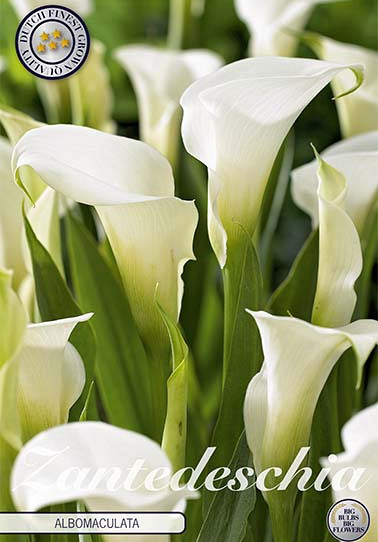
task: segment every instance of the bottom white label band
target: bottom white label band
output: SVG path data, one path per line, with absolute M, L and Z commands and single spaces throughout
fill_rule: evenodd
M 179 534 L 185 531 L 185 515 L 179 512 L 140 512 L 130 513 L 106 512 L 83 513 L 0 513 L 0 534 L 61 534 L 66 533 L 71 534 L 172 534 Z

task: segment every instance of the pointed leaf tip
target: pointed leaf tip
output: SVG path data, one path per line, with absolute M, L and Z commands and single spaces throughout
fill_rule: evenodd
M 318 163 L 321 159 L 322 160 L 320 155 L 317 150 L 315 146 L 311 141 L 310 144 L 310 145 L 314 153 L 315 157 L 318 161 Z
M 363 65 L 359 65 L 351 66 L 349 68 L 353 73 L 355 75 L 356 81 L 355 85 L 353 87 L 346 91 L 332 98 L 334 100 L 336 100 L 349 95 L 350 94 L 356 91 L 362 84 L 364 80 L 364 69 Z

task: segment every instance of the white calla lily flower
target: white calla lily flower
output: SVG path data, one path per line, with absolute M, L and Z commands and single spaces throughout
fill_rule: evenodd
M 141 139 L 158 150 L 175 166 L 180 137 L 179 133 L 181 118 L 179 103 L 182 94 L 189 85 L 199 78 L 218 69 L 224 63 L 217 54 L 207 50 L 171 51 L 144 45 L 129 45 L 118 48 L 115 52 L 115 57 L 131 78 L 137 97 L 139 107 Z
M 155 290 L 158 283 L 158 298 L 164 309 L 173 320 L 177 321 L 179 315 L 183 290 L 181 275 L 185 261 L 193 259 L 192 244 L 198 217 L 194 202 L 184 201 L 174 197 L 174 182 L 171 168 L 167 160 L 155 150 L 142 142 L 108 134 L 87 128 L 62 125 L 44 127 L 28 132 L 15 147 L 13 155 L 13 172 L 22 185 L 24 166 L 30 166 L 48 184 L 57 191 L 77 201 L 95 206 L 106 231 L 119 267 L 133 315 L 143 337 L 149 345 L 167 344 L 168 340 L 164 326 L 155 304 Z M 84 154 L 76 151 L 85 147 Z
M 13 284 L 16 290 L 20 286 L 27 273 L 25 261 L 21 242 L 23 230 L 22 208 L 23 194 L 14 183 L 12 177 L 12 172 L 10 167 L 12 151 L 12 147 L 5 138 L 0 137 L 0 181 L 1 187 L 0 210 L 0 267 L 13 270 Z
M 333 368 L 343 353 L 352 347 L 357 361 L 358 382 L 360 382 L 363 366 L 378 339 L 378 322 L 371 320 L 359 320 L 349 325 L 333 329 L 314 325 L 292 317 L 274 316 L 263 311 L 255 312 L 247 310 L 255 320 L 260 332 L 264 357 L 262 368 L 252 379 L 247 390 L 244 406 L 244 419 L 247 441 L 253 456 L 253 461 L 257 474 L 267 469 L 272 476 L 265 487 L 275 488 L 302 448 L 308 445 L 314 411 L 321 392 Z M 292 483 L 285 492 L 275 491 L 266 491 L 264 496 L 268 503 L 273 524 L 273 533 L 282 540 L 290 540 L 296 491 L 296 486 Z M 272 473 L 273 467 L 282 471 Z
M 22 192 L 14 183 L 12 178 L 11 163 L 12 147 L 5 138 L 0 138 L 0 161 L 2 196 L 0 207 L 0 265 L 13 270 L 13 285 L 31 316 L 34 312 L 34 283 L 31 259 L 25 236 L 22 212 L 23 206 L 30 223 L 38 239 L 49 252 L 58 268 L 63 275 L 59 221 L 61 198 L 55 191 L 45 185 L 35 172 L 31 170 L 25 171 L 24 182 L 27 192 L 36 204 L 32 206 L 26 201 Z M 43 126 L 43 124 L 13 109 L 2 107 L 0 111 L 0 121 L 3 125 L 13 146 L 29 130 Z
M 27 324 L 27 315 L 23 305 L 11 286 L 12 273 L 0 269 L 0 464 L 1 480 L 0 509 L 9 511 L 12 507 L 9 492 L 9 478 L 16 451 L 20 449 L 23 443 L 44 429 L 67 422 L 70 409 L 82 392 L 85 382 L 85 372 L 83 362 L 77 351 L 68 341 L 72 331 L 78 323 L 88 320 L 92 315 L 88 314 L 72 318 L 36 324 Z
M 321 392 L 333 368 L 343 353 L 352 346 L 356 359 L 360 382 L 363 366 L 378 339 L 378 322 L 371 320 L 360 320 L 346 326 L 334 329 L 316 326 L 293 317 L 277 317 L 262 311 L 254 312 L 247 310 L 254 318 L 259 329 L 263 347 L 264 359 L 261 371 L 252 378 L 247 390 L 244 408 L 244 418 L 247 440 L 252 453 L 255 469 L 259 473 L 274 466 L 286 472 L 302 447 L 308 446 L 313 415 Z M 273 521 L 287 529 L 286 538 L 282 532 L 282 540 L 288 539 L 296 491 L 292 485 L 285 494 L 275 491 L 266 492 L 265 497 L 270 507 Z M 277 484 L 280 474 L 271 483 L 271 487 Z
M 325 0 L 271 0 L 263 2 L 256 0 L 235 0 L 235 7 L 238 15 L 246 24 L 251 34 L 250 49 L 251 56 L 263 56 L 267 55 L 288 56 L 293 56 L 297 47 L 298 39 L 291 31 L 299 31 L 304 28 L 315 5 Z
M 17 406 L 20 419 L 22 439 L 25 442 L 38 433 L 50 427 L 66 423 L 68 419 L 69 410 L 80 396 L 85 384 L 85 371 L 82 359 L 74 346 L 68 342 L 70 336 L 76 325 L 89 319 L 93 314 L 85 315 L 48 322 L 28 325 L 26 331 L 22 346 L 14 361 L 18 365 Z
M 85 385 L 85 372 L 83 362 L 77 351 L 68 341 L 73 330 L 77 324 L 88 320 L 92 314 L 35 324 L 27 324 L 27 316 L 21 302 L 11 286 L 11 272 L 0 271 L 0 435 L 12 446 L 16 448 L 42 430 L 68 421 L 69 410 L 79 397 Z
M 119 428 L 100 422 L 80 422 L 58 427 L 42 432 L 24 446 L 16 460 L 11 478 L 12 496 L 17 509 L 25 511 L 36 511 L 45 506 L 77 500 L 82 500 L 90 511 L 161 511 L 184 510 L 186 498 L 197 498 L 197 493 L 184 488 L 174 491 L 168 486 L 172 473 L 172 467 L 166 455 L 157 443 L 140 434 Z M 140 535 L 137 539 L 143 542 L 155 541 L 168 542 L 171 538 L 167 535 L 154 536 Z M 76 473 L 83 468 L 86 474 L 81 484 L 72 483 L 73 465 Z M 133 536 L 117 535 L 117 539 L 121 542 L 131 540 Z M 104 534 L 103 538 L 106 542 L 114 540 L 114 536 Z M 154 482 L 152 473 L 157 468 L 159 473 Z M 51 461 L 46 465 L 46 454 L 50 454 Z M 140 464 L 140 469 L 135 472 L 135 464 Z M 130 479 L 130 472 L 135 473 Z M 97 478 L 97 483 L 92 482 Z
M 357 413 L 345 424 L 342 430 L 342 440 L 345 451 L 337 455 L 337 461 L 329 461 L 329 458 L 321 458 L 321 466 L 331 470 L 328 476 L 331 482 L 340 470 L 349 468 L 360 469 L 365 469 L 364 473 L 358 483 L 359 489 L 352 491 L 348 488 L 333 488 L 333 497 L 335 502 L 341 501 L 345 499 L 354 499 L 364 504 L 370 513 L 370 525 L 368 531 L 363 538 L 364 542 L 375 542 L 378 529 L 378 457 L 377 453 L 378 445 L 378 403 Z
M 264 193 L 275 158 L 289 130 L 306 105 L 339 73 L 349 69 L 356 73 L 357 79 L 361 78 L 360 67 L 352 65 L 341 65 L 309 59 L 292 59 L 276 57 L 263 57 L 235 62 L 192 84 L 185 92 L 181 100 L 184 111 L 182 134 L 187 151 L 205 164 L 209 171 L 209 202 L 208 223 L 210 240 L 221 266 L 225 265 L 227 254 L 227 242 L 236 242 L 242 228 L 252 234 L 256 227 Z
M 319 264 L 316 290 L 311 321 L 315 324 L 327 327 L 339 327 L 350 323 L 357 300 L 357 296 L 354 290 L 354 285 L 362 270 L 362 252 L 358 233 L 352 220 L 344 209 L 346 193 L 348 187 L 345 177 L 336 169 L 331 166 L 317 154 L 319 184 L 318 188 L 319 224 Z
M 22 18 L 34 9 L 46 5 L 46 2 L 42 0 L 10 0 L 11 4 L 19 17 Z M 69 8 L 83 16 L 88 15 L 92 11 L 93 7 L 92 0 L 60 0 L 59 5 Z
M 19 139 L 28 131 L 32 129 L 44 126 L 44 124 L 21 112 L 12 108 L 2 105 L 0 106 L 0 121 L 5 131 L 12 146 L 16 145 Z M 30 171 L 25 176 L 24 183 L 29 195 L 34 202 L 38 199 L 45 189 L 47 187 L 36 174 Z M 9 159 L 7 162 L 7 167 L 11 166 Z
M 317 34 L 305 33 L 304 38 L 314 50 L 318 57 L 324 60 L 339 63 L 348 62 L 359 63 L 365 66 L 365 78 L 360 88 L 354 93 L 336 101 L 339 120 L 343 137 L 350 137 L 357 134 L 378 129 L 378 52 L 352 44 L 339 42 Z M 349 87 L 352 80 L 348 73 L 343 72 L 333 80 L 332 87 L 335 96 L 344 93 Z
M 255 312 L 247 310 L 254 318 L 260 331 L 264 355 L 264 362 L 261 370 L 252 380 L 247 391 L 244 412 L 247 438 L 254 458 L 254 463 L 258 472 L 272 465 L 284 468 L 289 466 L 301 447 L 307 445 L 310 433 L 312 417 L 321 391 L 332 369 L 344 351 L 352 347 L 356 356 L 360 382 L 363 365 L 378 340 L 378 322 L 371 320 L 360 320 L 345 326 L 333 329 L 317 326 L 293 317 L 284 317 L 274 316 L 262 311 Z
M 340 171 L 347 181 L 347 187 L 345 198 L 344 207 L 360 234 L 362 233 L 365 222 L 378 191 L 378 178 L 377 174 L 378 164 L 378 130 L 349 138 L 333 145 L 320 154 L 329 165 Z M 315 230 L 319 223 L 319 217 L 317 191 L 317 159 L 311 162 L 299 167 L 292 171 L 292 182 L 291 189 L 293 199 L 297 205 L 312 217 L 312 226 Z

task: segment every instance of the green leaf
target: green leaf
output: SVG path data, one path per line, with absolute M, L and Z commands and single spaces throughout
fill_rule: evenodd
M 0 434 L 0 512 L 9 512 L 14 510 L 14 506 L 11 498 L 10 489 L 10 478 L 13 464 L 18 452 L 5 441 Z
M 308 462 L 308 466 L 312 469 L 312 483 L 321 470 L 319 461 L 320 457 L 325 457 L 332 453 L 337 454 L 341 449 L 338 413 L 338 396 L 337 392 L 338 380 L 338 365 L 332 372 L 320 395 L 312 423 L 310 446 L 311 446 Z M 325 491 L 316 491 L 313 487 L 306 491 L 302 495 L 297 541 L 315 542 L 322 541 L 327 532 L 325 520 L 319 522 L 319 518 L 325 518 L 332 503 L 332 494 L 330 488 Z M 310 531 L 308 525 L 312 525 Z
M 247 533 L 247 537 L 245 538 L 243 542 L 258 542 L 262 541 L 267 542 L 273 542 L 271 531 L 271 525 L 269 519 L 269 511 L 268 506 L 261 492 L 256 490 L 256 501 L 253 514 L 249 517 L 249 521 L 250 533 Z
M 264 195 L 261 214 L 260 225 L 261 238 L 259 244 L 259 252 L 264 279 L 264 290 L 269 293 L 272 272 L 273 260 L 272 262 L 273 255 L 272 251 L 273 245 L 273 240 L 277 227 L 282 208 L 284 202 L 293 162 L 295 140 L 294 133 L 292 130 L 286 138 L 274 163 Z
M 367 383 L 362 405 L 363 408 L 372 405 L 378 401 L 378 352 L 376 351 L 371 361 L 369 369 L 366 375 L 366 379 Z
M 260 369 L 262 358 L 260 338 L 257 327 L 253 319 L 249 318 L 245 310 L 247 308 L 254 310 L 259 309 L 262 289 L 262 281 L 258 259 L 252 241 L 246 232 L 242 232 L 241 241 L 235 245 L 229 242 L 227 249 L 227 262 L 223 272 L 225 299 L 223 378 L 221 404 L 211 446 L 217 446 L 216 463 L 221 466 L 228 464 L 239 437 L 243 429 L 243 406 L 246 389 L 251 379 Z M 210 468 L 215 468 L 214 461 Z
M 24 214 L 24 222 L 27 240 L 31 254 L 38 306 L 42 320 L 46 321 L 76 316 L 83 314 L 83 312 L 74 300 L 64 280 L 49 253 L 39 241 L 36 236 L 26 216 Z M 90 322 L 82 322 L 73 331 L 69 341 L 76 347 L 84 362 L 86 374 L 86 383 L 81 396 L 71 410 L 70 419 L 77 420 L 82 412 L 85 400 L 88 394 L 90 383 L 93 379 L 96 350 L 95 338 Z
M 355 355 L 353 350 L 349 349 L 343 354 L 338 362 L 338 404 L 339 426 L 340 428 L 348 421 L 355 411 L 357 409 L 361 408 L 358 404 L 362 389 L 356 390 L 357 375 L 358 373 Z
M 173 371 L 168 379 L 167 386 L 167 413 L 163 432 L 162 447 L 167 454 L 172 464 L 174 472 L 185 466 L 185 460 L 187 429 L 188 375 L 188 348 L 177 325 L 171 320 L 156 300 L 156 304 L 166 327 L 170 340 L 172 357 Z
M 205 417 L 209 420 L 213 419 L 217 412 L 219 407 L 222 373 L 222 368 L 219 362 L 222 356 L 223 346 L 223 342 L 220 334 L 223 324 L 223 304 L 219 290 L 220 274 L 218 263 L 214 257 L 202 274 L 202 281 L 204 285 L 203 296 L 201 302 L 197 304 L 198 322 L 197 332 L 192 346 L 193 354 L 196 365 L 196 369 L 201 386 L 203 395 L 202 406 Z
M 79 534 L 78 537 L 78 542 L 103 542 L 101 535 L 93 534 Z M 77 512 L 81 513 L 79 512 L 87 513 L 88 511 L 84 503 L 80 501 L 76 503 Z M 62 535 L 57 535 L 57 537 L 58 537 Z
M 196 260 L 187 263 L 184 269 L 183 278 L 185 284 L 190 284 L 190 295 L 184 295 L 180 316 L 180 321 L 188 344 L 193 344 L 196 337 L 201 331 L 201 325 L 200 318 L 193 318 L 193 314 L 198 312 L 198 305 L 202 306 L 204 297 L 207 295 L 208 281 L 204 278 L 217 263 L 209 242 L 207 224 L 207 186 L 206 171 L 202 164 L 183 151 L 180 162 L 180 168 L 177 175 L 176 191 L 178 196 L 183 199 L 194 199 L 199 212 L 199 219 L 194 240 L 193 248 Z M 200 362 L 196 355 L 196 362 Z
M 294 262 L 287 278 L 281 284 L 273 294 L 267 305 L 267 309 L 275 315 L 287 316 L 288 314 L 307 321 L 311 320 L 313 302 L 316 288 L 318 263 L 319 241 L 318 230 L 314 230 L 310 235 L 297 256 Z
M 242 542 L 246 533 L 248 519 L 254 508 L 256 500 L 256 494 L 255 485 L 242 491 L 233 491 L 227 488 L 217 492 L 209 508 L 197 540 L 197 542 Z M 252 467 L 252 458 L 247 443 L 244 430 L 235 449 L 229 466 L 232 478 L 239 467 Z M 222 481 L 222 486 L 227 483 L 227 478 Z M 250 483 L 254 482 L 254 478 Z
M 74 289 L 80 304 L 84 309 L 95 313 L 92 319 L 92 324 L 97 340 L 96 367 L 96 381 L 108 421 L 115 425 L 134 430 L 148 432 L 147 420 L 151 412 L 148 384 L 148 368 L 146 355 L 134 323 L 127 300 L 122 287 L 111 269 L 100 253 L 95 241 L 83 225 L 71 215 L 66 218 L 68 250 Z

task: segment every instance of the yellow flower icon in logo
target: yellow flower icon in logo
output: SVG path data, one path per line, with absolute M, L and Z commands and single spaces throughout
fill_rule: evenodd
M 63 40 L 60 43 L 62 48 L 70 47 L 69 46 L 69 40 L 65 39 L 61 39 Z

